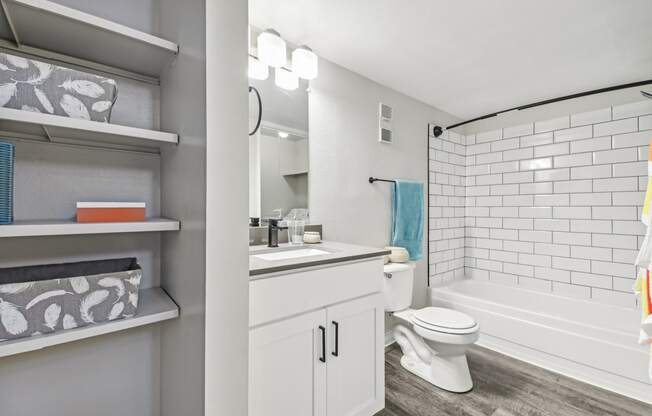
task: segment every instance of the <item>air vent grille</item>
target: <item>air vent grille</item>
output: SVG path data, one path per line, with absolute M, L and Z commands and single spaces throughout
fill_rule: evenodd
M 381 119 L 385 120 L 383 121 L 391 122 L 392 118 L 393 111 L 392 107 L 382 103 L 380 103 L 380 113 Z
M 393 129 L 392 124 L 393 112 L 393 108 L 388 105 L 383 103 L 379 103 L 379 141 L 383 143 L 393 143 Z
M 380 134 L 380 141 L 383 142 L 388 143 L 392 143 L 393 139 L 393 133 L 391 130 L 387 129 L 381 127 Z

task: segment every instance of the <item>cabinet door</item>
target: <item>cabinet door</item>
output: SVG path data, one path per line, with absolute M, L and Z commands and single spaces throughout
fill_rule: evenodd
M 327 308 L 328 335 L 327 400 L 327 416 L 371 416 L 384 407 L 384 306 L 382 294 L 377 294 Z
M 325 324 L 326 310 L 319 310 L 282 321 L 266 325 L 250 330 L 249 351 L 249 416 L 326 416 L 326 363 L 320 359 L 328 353 L 325 343 L 326 331 Z

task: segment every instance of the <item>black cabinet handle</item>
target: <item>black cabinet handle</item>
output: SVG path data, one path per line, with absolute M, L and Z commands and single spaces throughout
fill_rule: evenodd
M 332 321 L 332 323 L 335 329 L 335 348 L 333 352 L 332 353 L 333 356 L 338 357 L 339 355 L 339 326 L 338 322 L 334 321 Z
M 326 355 L 325 351 L 326 347 L 326 336 L 325 329 L 324 327 L 320 325 L 319 330 L 321 331 L 322 337 L 322 351 L 321 356 L 319 359 L 320 361 L 325 363 L 326 361 Z

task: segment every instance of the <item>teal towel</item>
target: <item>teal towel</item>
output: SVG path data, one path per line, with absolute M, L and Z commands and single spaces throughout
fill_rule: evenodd
M 397 180 L 394 189 L 392 199 L 393 219 L 391 245 L 396 246 L 403 247 L 407 249 L 410 255 L 410 260 L 418 260 L 422 258 L 422 246 L 424 222 L 424 203 L 423 184 L 419 182 L 402 180 Z

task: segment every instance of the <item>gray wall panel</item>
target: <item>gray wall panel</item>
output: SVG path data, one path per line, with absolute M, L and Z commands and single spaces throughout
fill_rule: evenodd
M 143 270 L 142 288 L 159 286 L 160 266 L 160 235 L 156 233 L 141 233 L 137 234 L 95 236 L 59 236 L 30 238 L 0 238 L 0 267 L 11 267 L 27 265 L 49 264 L 101 259 L 129 257 L 136 257 Z M 4 375 L 0 374 L 0 379 Z
M 128 415 L 159 416 L 159 356 L 160 342 L 158 326 L 150 326 L 103 336 L 0 359 L 0 415 L 5 416 L 78 416 L 82 415 L 105 416 Z
M 75 215 L 75 205 L 77 201 L 138 201 L 147 203 L 147 216 L 160 216 L 160 158 L 156 155 L 128 152 L 108 151 L 42 143 L 26 142 L 17 144 L 14 181 L 15 197 L 14 211 L 16 220 L 73 219 Z
M 205 235 L 206 152 L 205 67 L 204 0 L 195 0 L 180 2 L 173 0 L 161 0 L 161 27 L 164 36 L 176 40 L 180 46 L 180 54 L 175 65 L 163 74 L 161 92 L 161 114 L 162 128 L 178 132 L 180 136 L 179 146 L 164 149 L 161 158 L 162 171 L 161 182 L 163 214 L 181 220 L 182 228 L 180 233 L 168 233 L 162 237 L 162 285 L 179 305 L 182 313 L 179 319 L 165 323 L 162 327 L 161 364 L 161 414 L 167 416 L 199 416 L 204 414 L 204 367 Z

